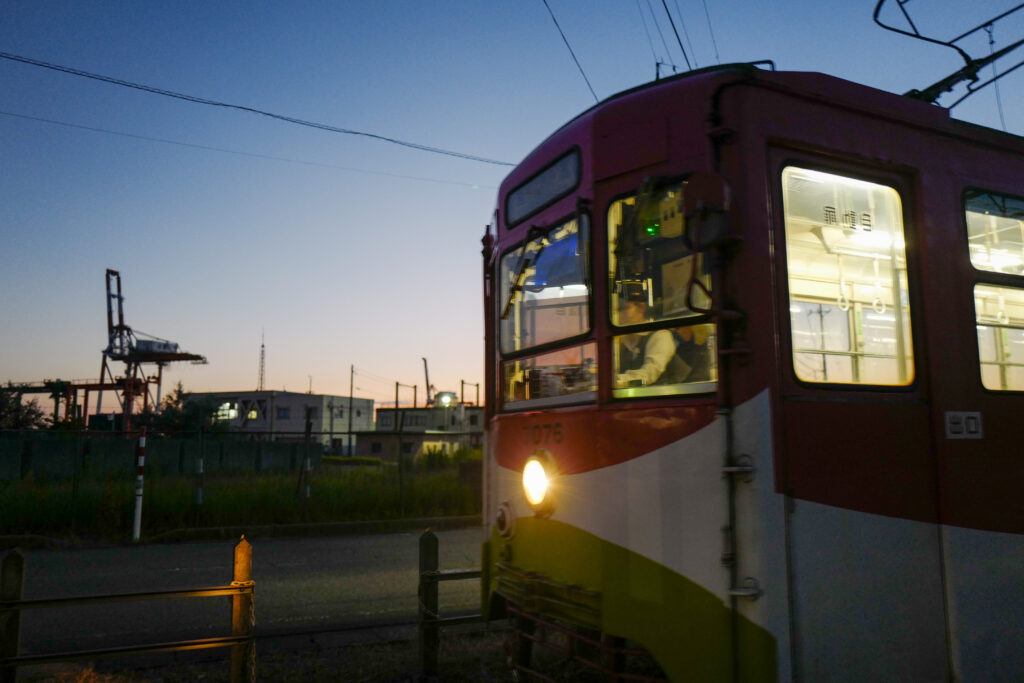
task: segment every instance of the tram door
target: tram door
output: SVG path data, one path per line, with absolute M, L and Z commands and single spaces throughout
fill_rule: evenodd
M 931 443 L 929 409 L 914 352 L 915 311 L 908 285 L 905 213 L 909 190 L 899 177 L 884 183 L 850 171 L 823 170 L 820 164 L 793 162 L 791 153 L 776 156 L 781 196 L 781 229 L 776 231 L 777 281 L 786 285 L 779 295 L 779 326 L 782 375 L 779 428 L 788 508 L 794 671 L 801 680 L 868 681 L 948 681 L 940 543 L 937 525 L 936 475 Z

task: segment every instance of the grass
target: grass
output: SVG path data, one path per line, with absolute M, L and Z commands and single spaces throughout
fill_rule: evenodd
M 328 463 L 310 477 L 308 500 L 298 473 L 272 473 L 207 476 L 204 483 L 202 507 L 194 505 L 197 480 L 189 476 L 147 475 L 143 501 L 143 533 L 150 536 L 179 528 L 357 521 L 409 517 L 470 515 L 480 512 L 470 487 L 459 481 L 458 471 L 453 466 L 435 470 L 417 467 L 401 473 L 395 465 L 335 466 Z M 76 482 L 27 479 L 0 484 L 0 535 L 29 533 L 55 537 L 118 540 L 130 535 L 135 501 L 134 480 L 107 478 L 81 479 Z

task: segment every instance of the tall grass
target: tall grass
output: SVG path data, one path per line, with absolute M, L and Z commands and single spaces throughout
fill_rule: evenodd
M 310 498 L 304 498 L 305 488 L 298 473 L 247 473 L 205 477 L 202 506 L 195 505 L 196 478 L 188 476 L 146 475 L 143 503 L 143 536 L 150 536 L 179 528 L 335 522 L 429 516 L 467 515 L 480 512 L 471 487 L 459 481 L 458 470 L 449 462 L 438 468 L 408 464 L 400 474 L 396 465 L 344 467 L 327 465 L 310 475 Z M 130 535 L 135 498 L 133 481 L 122 478 L 82 479 L 75 481 L 43 481 L 30 478 L 0 484 L 0 535 L 25 533 L 74 538 L 122 539 Z

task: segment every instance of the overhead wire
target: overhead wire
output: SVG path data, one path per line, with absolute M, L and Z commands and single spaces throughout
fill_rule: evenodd
M 0 51 L 0 58 L 44 68 L 125 87 L 199 104 L 214 106 L 244 111 L 294 124 L 342 134 L 365 137 L 417 150 L 485 163 L 506 166 L 515 166 L 512 163 L 445 149 L 362 131 L 348 129 L 274 113 L 242 105 L 233 104 L 177 92 L 89 72 L 75 68 L 55 64 Z
M 697 61 L 696 52 L 694 48 L 685 25 L 685 21 L 679 6 L 678 0 L 674 0 L 677 13 L 680 21 L 680 25 L 683 31 L 683 35 L 689 48 L 690 52 L 694 59 L 694 66 L 699 68 L 699 62 Z
M 600 101 L 574 52 L 547 1 L 548 0 L 542 0 L 565 44 L 569 51 L 572 58 L 584 79 L 596 103 Z
M 495 188 L 477 184 L 398 174 L 380 171 L 375 171 L 319 162 L 301 160 L 190 143 L 111 130 L 21 114 L 0 110 L 0 115 L 95 132 L 135 139 L 223 153 L 303 165 L 334 169 L 366 174 L 437 183 L 470 187 L 476 189 L 484 188 L 489 189 Z
M 702 0 L 707 23 L 713 46 L 716 62 L 717 64 L 721 64 L 719 53 L 707 5 L 707 0 Z
M 998 112 L 1003 132 L 1007 131 L 998 79 L 997 77 L 993 82 Z M 995 42 L 993 37 L 994 27 L 991 23 L 983 29 L 988 33 L 988 42 L 990 49 L 990 55 L 994 54 L 994 46 Z M 998 76 L 995 59 L 992 63 L 992 70 L 994 78 Z
M 353 368 L 355 374 L 369 379 L 375 381 L 383 382 L 389 384 L 393 384 L 394 380 L 383 377 L 357 367 Z
M 692 70 L 692 66 L 684 48 L 674 21 L 668 8 L 666 0 L 662 0 L 663 8 L 672 28 L 685 61 L 688 69 Z
M 636 0 L 638 9 L 640 14 L 645 34 L 654 59 L 656 63 L 660 63 L 660 58 L 657 54 L 647 25 L 646 19 L 644 16 L 641 0 Z
M 651 16 L 664 49 L 666 53 L 666 59 L 671 60 L 671 52 L 669 49 L 663 33 L 652 6 L 651 5 L 651 0 L 646 0 L 649 12 Z M 675 72 L 677 68 L 674 63 L 670 63 L 670 64 Z

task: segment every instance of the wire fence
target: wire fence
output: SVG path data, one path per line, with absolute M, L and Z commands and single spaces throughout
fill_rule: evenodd
M 176 529 L 354 521 L 410 517 L 471 515 L 479 513 L 481 484 L 480 451 L 421 452 L 419 457 L 394 453 L 379 458 L 326 455 L 316 432 L 261 434 L 193 432 L 168 435 L 150 434 L 146 443 L 142 511 L 142 536 L 149 537 Z M 54 432 L 35 430 L 20 432 L 0 432 L 0 535 L 20 533 L 123 539 L 131 530 L 139 465 L 137 451 L 138 433 Z

